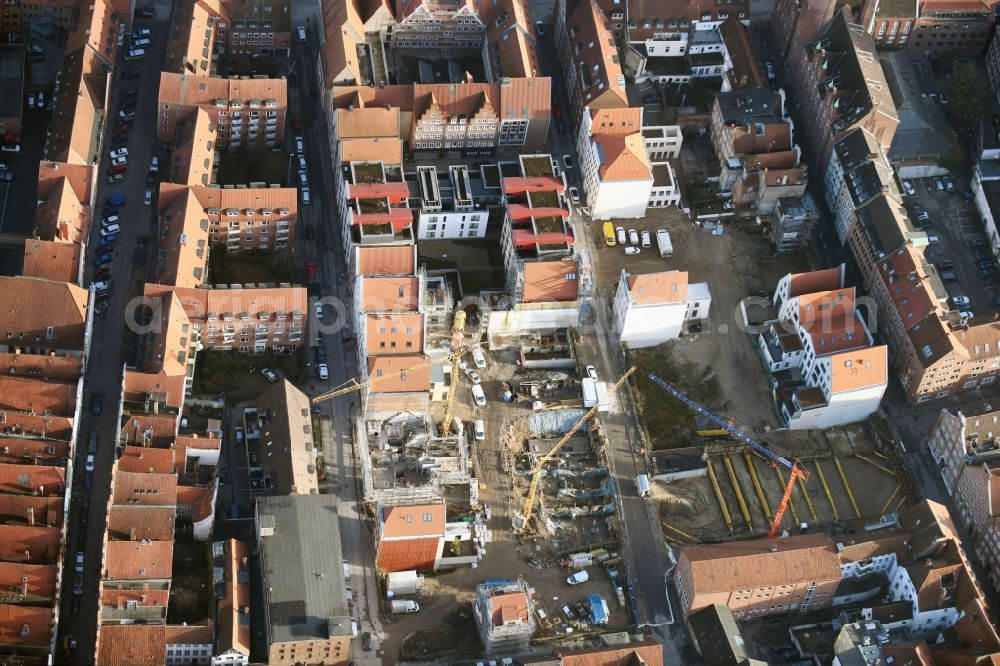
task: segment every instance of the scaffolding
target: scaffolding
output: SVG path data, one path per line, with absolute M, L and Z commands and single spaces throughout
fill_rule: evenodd
M 474 608 L 474 613 L 481 640 L 487 653 L 516 650 L 528 647 L 536 627 L 530 589 L 523 578 L 519 577 L 516 581 L 507 579 L 488 579 L 478 586 Z

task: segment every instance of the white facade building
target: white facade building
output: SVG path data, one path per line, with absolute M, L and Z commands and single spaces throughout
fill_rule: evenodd
M 688 284 L 688 273 L 683 271 L 671 271 L 641 275 L 631 275 L 622 270 L 614 302 L 614 324 L 622 342 L 634 348 L 651 347 L 679 337 L 686 323 L 707 320 L 709 315 L 711 299 L 707 283 Z
M 633 218 L 643 217 L 648 206 L 678 205 L 680 193 L 674 172 L 667 161 L 679 155 L 682 139 L 680 130 L 677 126 L 642 127 L 642 107 L 593 110 L 586 106 L 583 113 L 577 144 L 584 189 L 592 219 Z
M 422 202 L 418 216 L 417 238 L 423 240 L 474 238 L 482 238 L 486 235 L 489 212 L 474 201 L 470 176 L 467 165 L 453 165 L 448 168 L 448 186 L 444 188 L 440 187 L 436 166 L 418 166 L 416 170 L 417 187 Z
M 780 415 L 789 429 L 825 428 L 864 420 L 877 410 L 888 383 L 888 354 L 885 345 L 874 346 L 872 337 L 863 319 L 856 310 L 854 287 L 843 288 L 843 266 L 825 270 L 784 276 L 777 286 L 773 302 L 778 317 L 764 325 L 763 332 L 757 336 L 758 350 L 767 367 L 773 374 L 774 395 Z

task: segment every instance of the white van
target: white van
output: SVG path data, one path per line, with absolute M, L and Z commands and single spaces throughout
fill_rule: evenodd
M 474 420 L 474 427 L 475 439 L 478 441 L 485 441 L 485 430 L 484 421 L 480 419 Z
M 298 26 L 297 29 L 298 37 L 300 42 L 306 42 L 307 38 L 306 31 L 304 26 Z
M 581 570 L 568 577 L 566 580 L 569 585 L 576 585 L 589 581 L 589 576 L 586 570 Z
M 124 59 L 128 61 L 141 59 L 145 57 L 145 50 L 141 48 L 134 48 L 129 50 Z
M 636 477 L 636 484 L 639 497 L 648 497 L 650 492 L 650 484 L 648 475 L 644 474 L 641 474 Z
M 476 384 L 472 386 L 472 392 L 476 405 L 481 407 L 486 405 L 486 397 L 481 385 Z
M 101 237 L 106 237 L 117 234 L 120 230 L 120 225 L 115 223 L 102 227 L 100 233 Z

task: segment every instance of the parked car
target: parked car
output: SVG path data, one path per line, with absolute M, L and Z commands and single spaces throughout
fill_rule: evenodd
M 303 186 L 300 190 L 302 199 L 302 203 L 305 205 L 311 205 L 311 192 L 309 186 Z
M 127 166 L 128 161 L 128 157 L 116 157 L 111 160 L 111 166 Z
M 135 12 L 136 15 L 142 17 L 152 17 L 156 14 L 152 6 L 149 6 L 136 9 Z
M 487 365 L 485 357 L 480 346 L 476 345 L 472 347 L 471 353 L 476 367 L 480 369 L 484 369 Z
M 640 247 L 630 246 L 625 246 L 624 251 L 625 255 L 628 256 L 637 255 L 641 253 Z
M 928 238 L 928 243 L 931 244 L 936 244 L 940 242 L 940 237 L 934 234 L 929 234 L 927 238 Z
M 298 173 L 300 184 L 304 186 L 308 184 L 307 172 L 301 169 Z
M 767 78 L 773 82 L 776 78 L 776 70 L 774 64 L 771 62 L 766 62 L 765 65 Z
M 320 380 L 325 380 L 329 378 L 329 372 L 328 367 L 326 363 L 320 363 L 318 366 L 318 372 Z
M 904 190 L 906 194 L 912 196 L 916 194 L 916 191 L 913 185 L 908 181 L 903 179 L 902 183 Z
M 1000 276 L 1000 272 L 994 267 L 989 268 L 983 268 L 978 271 L 978 276 L 982 279 L 990 279 L 995 277 Z
M 948 299 L 948 302 L 955 308 L 962 308 L 970 305 L 970 301 L 968 297 L 961 295 L 957 295 L 959 296 L 954 296 Z
M 573 204 L 578 204 L 581 202 L 580 193 L 577 187 L 573 186 L 568 189 L 570 199 Z
M 81 551 L 77 551 L 75 557 L 75 573 L 83 573 L 84 569 L 84 553 Z
M 619 245 L 626 245 L 627 241 L 626 233 L 624 227 L 618 226 L 615 230 L 617 241 Z
M 278 375 L 272 370 L 268 368 L 263 368 L 261 371 L 262 375 L 270 382 L 276 382 L 278 379 Z
M 981 239 L 977 238 L 966 241 L 966 245 L 971 249 L 977 249 L 985 247 L 985 242 Z
M 113 259 L 113 253 L 105 252 L 94 259 L 94 267 L 112 263 Z
M 0 149 L 0 151 L 8 153 L 20 153 L 20 147 L 19 143 L 4 143 Z
M 588 377 L 596 382 L 598 380 L 598 376 L 595 365 L 587 365 L 585 370 Z
M 586 570 L 581 570 L 576 572 L 567 578 L 566 581 L 571 586 L 580 584 L 589 581 L 589 575 Z
M 365 632 L 361 633 L 362 646 L 364 650 L 369 651 L 373 649 L 373 645 L 372 638 L 370 632 Z M 299 29 L 301 41 L 305 41 L 304 33 L 305 34 L 304 30 L 300 25 Z
M 481 407 L 486 405 L 486 399 L 485 394 L 480 384 L 474 384 L 472 388 L 472 392 L 474 400 L 477 405 Z
M 639 245 L 640 241 L 637 231 L 634 229 L 629 229 L 628 232 L 629 242 L 633 245 Z
M 115 175 L 108 176 L 107 180 L 108 184 L 119 184 L 125 180 L 124 174 L 120 173 L 113 174 Z
M 117 235 L 113 234 L 106 236 L 102 234 L 102 236 L 99 240 L 99 246 L 102 248 L 108 248 L 114 245 L 117 240 Z
M 32 92 L 27 95 L 27 104 L 30 111 L 36 108 L 35 94 Z
M 466 368 L 465 373 L 473 383 L 475 385 L 481 384 L 481 379 L 478 373 L 470 368 Z
M 128 123 L 134 121 L 135 117 L 135 112 L 134 110 L 127 112 L 124 110 L 119 110 L 119 118 L 120 122 Z
M 296 149 L 299 155 L 304 155 L 304 142 L 302 136 L 296 136 L 295 139 Z
M 99 416 L 102 414 L 103 398 L 102 394 L 98 393 L 94 393 L 91 398 L 91 414 L 94 416 Z
M 323 305 L 317 302 L 315 305 L 315 312 L 317 319 L 322 320 L 325 314 Z
M 127 165 L 110 165 L 108 168 L 108 172 L 109 176 L 124 174 L 127 170 Z
M 535 22 L 535 26 L 537 35 L 542 36 L 545 34 L 545 27 L 543 22 L 539 20 Z
M 474 436 L 477 441 L 485 441 L 485 430 L 484 421 L 480 419 L 474 420 Z M 488 512 L 488 505 L 484 505 L 484 512 Z M 489 517 L 487 514 L 487 520 Z
M 651 236 L 648 230 L 643 230 L 641 233 L 641 244 L 643 248 L 647 248 L 651 247 Z
M 144 58 L 146 54 L 144 48 L 131 48 L 125 55 L 125 60 L 127 61 L 138 60 Z
M 947 192 L 955 192 L 955 185 L 953 180 L 948 174 L 942 177 Z
M 123 123 L 118 123 L 115 127 L 113 131 L 114 135 L 118 136 L 127 134 L 131 131 L 131 126 Z
M 88 454 L 85 464 L 85 471 L 89 472 L 93 472 L 95 467 L 95 460 L 93 454 Z
M 944 183 L 940 177 L 933 177 L 933 181 L 935 188 L 939 193 L 945 191 L 945 187 Z
M 151 206 L 152 200 L 152 196 L 153 194 L 151 190 L 146 190 L 144 196 L 144 206 Z

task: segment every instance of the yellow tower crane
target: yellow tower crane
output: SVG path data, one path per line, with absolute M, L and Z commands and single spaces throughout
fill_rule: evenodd
M 596 404 L 574 424 L 572 428 L 561 438 L 551 450 L 539 459 L 533 469 L 529 488 L 522 508 L 523 520 L 519 532 L 527 529 L 531 519 L 543 468 L 580 428 L 583 424 L 594 416 L 602 405 L 603 399 Z M 618 390 L 637 368 L 632 365 L 614 385 L 607 394 L 609 396 Z
M 365 382 L 359 382 L 355 377 L 341 385 L 331 390 L 316 396 L 312 399 L 313 404 L 318 403 L 361 390 L 367 387 L 372 387 L 383 381 L 395 378 L 395 373 L 372 378 Z M 454 353 L 443 357 L 418 364 L 400 371 L 400 375 L 427 367 L 446 363 L 455 358 L 460 358 L 466 349 L 462 348 Z
M 464 310 L 459 309 L 455 314 L 453 322 L 451 339 L 452 359 L 451 379 L 444 418 L 441 428 L 441 432 L 445 436 L 450 435 L 455 397 L 457 393 L 460 372 L 460 366 L 461 356 L 465 348 L 464 331 L 466 314 Z

